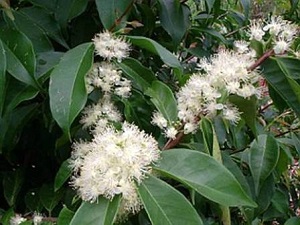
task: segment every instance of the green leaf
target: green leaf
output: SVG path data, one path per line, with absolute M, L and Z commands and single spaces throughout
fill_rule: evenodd
M 30 19 L 27 15 L 22 13 L 22 10 L 14 11 L 15 23 L 19 30 L 25 34 L 32 42 L 35 52 L 43 52 L 52 51 L 53 47 L 51 42 L 44 31 L 37 25 L 37 21 L 35 20 Z
M 148 175 L 146 179 L 139 185 L 138 190 L 139 195 L 142 201 L 146 211 L 153 225 L 180 225 L 184 224 L 195 225 L 199 225 L 203 224 L 201 219 L 195 209 L 187 199 L 178 191 L 163 181 L 155 177 Z
M 6 225 L 11 225 L 10 221 L 11 217 L 13 217 L 15 215 L 14 210 L 15 209 L 11 208 L 7 210 L 0 218 L 0 220 L 1 224 Z
M 174 55 L 169 51 L 165 48 L 155 41 L 151 39 L 145 37 L 137 36 L 127 36 L 127 37 L 133 45 L 140 46 L 138 47 L 143 48 L 159 56 L 160 56 L 161 60 L 167 65 L 171 67 L 181 71 L 182 69 L 180 62 L 178 60 L 175 55 Z
M 151 97 L 151 102 L 155 105 L 157 109 L 169 122 L 170 123 L 177 120 L 177 113 L 178 115 L 177 107 L 177 103 L 172 91 L 171 90 L 167 85 L 160 81 L 154 81 L 151 86 L 152 87 L 148 89 L 145 94 Z
M 244 14 L 246 18 L 248 18 L 251 6 L 251 1 L 249 0 L 240 0 L 241 4 L 242 5 Z
M 41 30 L 43 31 L 43 33 L 50 37 L 58 43 L 64 47 L 68 49 L 69 47 L 64 38 L 61 30 L 59 25 L 52 14 L 46 10 L 42 8 L 38 7 L 27 7 L 22 9 L 18 11 L 25 17 L 27 17 L 27 20 L 37 27 Z
M 292 66 L 294 71 L 298 71 L 298 75 L 300 70 L 299 64 L 292 65 L 291 67 L 291 63 L 295 61 L 291 59 L 291 61 L 287 58 L 284 60 L 280 60 L 276 58 L 271 58 L 267 60 L 262 64 L 262 69 L 263 73 L 262 74 L 267 81 L 273 88 L 283 99 L 294 111 L 300 118 L 300 92 L 298 88 L 300 87 L 298 83 L 292 79 L 294 75 L 290 74 Z
M 4 196 L 9 206 L 14 206 L 16 202 L 16 200 L 21 189 L 22 185 L 24 181 L 24 174 L 22 170 L 20 169 L 10 172 L 7 172 L 4 177 L 3 182 Z
M 74 216 L 74 212 L 70 210 L 69 210 L 65 205 L 61 211 L 60 211 L 57 221 L 57 225 L 63 225 L 70 224 L 71 221 L 73 216 Z
M 288 219 L 284 224 L 285 225 L 299 225 L 300 223 L 300 218 L 298 217 L 292 217 Z
M 114 200 L 109 200 L 103 197 L 99 198 L 97 203 L 95 203 L 83 202 L 79 208 L 76 212 L 70 224 L 71 225 L 111 225 L 113 224 L 117 214 L 121 198 L 120 196 L 116 196 L 112 199 Z
M 217 31 L 213 29 L 207 28 L 194 28 L 192 29 L 198 31 L 196 32 L 201 32 L 201 33 L 203 32 L 208 34 L 212 36 L 213 37 L 214 37 L 220 41 L 225 44 L 228 43 L 228 42 L 224 36 L 220 33 Z
M 94 46 L 90 43 L 86 43 L 78 46 L 68 51 L 62 58 L 59 64 L 55 68 L 52 72 L 50 76 L 49 92 L 50 100 L 50 107 L 52 114 L 54 118 L 58 124 L 62 129 L 67 136 L 70 137 L 69 129 L 72 123 L 76 117 L 83 108 L 86 102 L 87 98 L 87 93 L 85 87 L 85 82 L 84 77 L 91 67 L 93 62 L 93 54 Z
M 208 13 L 210 13 L 214 5 L 215 1 L 216 0 L 205 0 L 205 1 L 207 8 Z
M 71 176 L 72 172 L 72 171 L 69 165 L 70 163 L 70 161 L 69 160 L 65 160 L 60 167 L 60 168 L 56 175 L 54 183 L 54 191 L 56 191 L 62 187 L 62 186 L 68 179 Z
M 30 211 L 35 212 L 33 211 L 39 212 L 43 210 L 44 208 L 40 200 L 40 198 L 38 194 L 38 189 L 36 188 L 34 189 L 30 189 L 26 194 L 24 198 L 26 205 L 26 206 Z
M 5 50 L 1 40 L 0 41 L 0 76 L 0 117 L 2 117 L 2 113 L 4 105 L 5 97 L 5 96 L 6 88 L 5 90 L 6 84 L 6 59 Z
M 259 191 L 259 188 L 262 183 L 272 172 L 276 166 L 277 162 L 279 158 L 279 148 L 276 140 L 273 136 L 262 134 L 264 135 L 259 135 L 257 139 L 254 140 L 251 144 L 250 149 L 249 160 L 249 164 L 252 175 L 254 181 L 256 193 L 260 192 Z
M 132 80 L 132 85 L 139 90 L 144 93 L 150 86 L 152 82 L 152 81 L 156 80 L 156 78 L 154 74 L 151 70 L 146 67 L 145 67 L 137 60 L 133 58 L 127 58 L 117 65 L 122 69 L 122 71 L 130 78 L 128 79 Z
M 204 140 L 205 152 L 210 154 L 211 156 L 213 153 L 213 128 L 212 123 L 205 117 L 201 119 L 200 123 L 200 127 L 202 132 L 203 140 Z
M 190 12 L 189 8 L 178 0 L 159 0 L 159 14 L 162 27 L 166 30 L 173 40 L 176 45 L 178 45 L 186 32 L 190 25 L 190 19 L 189 21 Z
M 35 55 L 31 41 L 22 33 L 19 31 L 11 29 L 0 29 L 0 38 L 2 39 L 6 53 L 7 67 L 7 71 L 13 76 L 17 79 L 27 84 L 32 86 L 37 87 L 37 85 L 34 78 L 36 66 L 36 62 Z
M 185 149 L 174 149 L 162 152 L 162 158 L 155 170 L 176 180 L 197 191 L 198 193 L 211 200 L 225 206 L 245 206 L 256 207 L 256 204 L 249 197 L 241 187 L 241 186 L 233 175 L 221 164 L 209 155 L 196 151 Z
M 60 190 L 56 192 L 54 191 L 53 184 L 43 184 L 39 191 L 39 195 L 41 202 L 46 209 L 50 212 L 55 208 L 63 196 L 64 193 L 61 191 Z
M 55 17 L 59 22 L 63 28 L 66 28 L 69 21 L 84 12 L 87 6 L 88 2 L 87 0 L 57 0 L 56 7 L 53 11 L 55 13 Z
M 249 127 L 255 136 L 257 135 L 256 124 L 257 103 L 257 98 L 253 96 L 248 99 L 246 99 L 236 95 L 233 95 L 229 96 L 229 101 L 234 104 L 238 108 L 240 112 L 242 112 L 241 116 Z
M 32 99 L 37 95 L 39 91 L 33 87 L 20 82 L 12 77 L 9 78 L 12 78 L 8 80 L 7 88 L 7 92 L 5 102 L 6 107 L 4 109 L 4 113 L 7 113 L 11 111 L 18 106 L 21 102 Z
M 126 26 L 126 23 L 125 23 L 130 12 L 131 11 L 127 9 L 130 9 L 133 5 L 134 1 L 132 0 L 121 0 L 123 1 L 115 0 L 109 0 L 111 1 L 103 0 L 96 0 L 97 9 L 99 14 L 100 19 L 103 25 L 106 30 L 110 30 L 113 28 L 115 28 L 111 31 L 116 30 L 118 30 Z

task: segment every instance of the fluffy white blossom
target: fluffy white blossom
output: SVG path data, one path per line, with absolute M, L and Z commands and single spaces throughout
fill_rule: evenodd
M 171 139 L 175 139 L 178 132 L 176 128 L 172 126 L 168 127 L 165 129 L 165 135 L 166 137 Z
M 249 51 L 249 43 L 243 40 L 236 40 L 238 41 L 234 41 L 234 47 L 235 47 L 237 52 L 243 54 L 241 53 L 245 53 Z
M 239 120 L 240 115 L 234 107 L 228 107 L 227 98 L 230 94 L 238 95 L 244 98 L 247 98 L 253 95 L 260 96 L 260 90 L 253 85 L 258 81 L 259 74 L 255 71 L 248 70 L 249 66 L 255 61 L 249 54 L 240 54 L 242 53 L 226 50 L 221 50 L 219 53 L 207 59 L 200 60 L 199 67 L 203 71 L 193 74 L 190 78 L 177 94 L 178 110 L 178 118 L 184 122 L 184 133 L 189 133 L 193 132 L 197 129 L 200 117 L 205 116 L 212 117 L 220 113 L 227 119 L 235 123 Z M 246 45 L 242 44 L 245 49 L 246 51 Z
M 84 128 L 95 126 L 97 130 L 98 131 L 105 128 L 108 123 L 111 122 L 120 122 L 122 118 L 120 113 L 116 107 L 112 102 L 109 95 L 105 95 L 101 98 L 97 104 L 90 105 L 86 107 L 83 111 L 83 116 L 80 121 L 83 125 Z
M 166 128 L 168 124 L 167 120 L 164 117 L 160 112 L 156 111 L 155 111 L 152 116 L 152 120 L 151 122 L 152 124 L 157 126 L 161 129 Z
M 37 213 L 36 212 L 33 216 L 33 221 L 34 225 L 38 225 L 42 223 L 43 217 L 41 214 Z
M 120 62 L 122 59 L 126 58 L 129 54 L 130 49 L 130 45 L 121 37 L 117 37 L 110 32 L 108 31 L 104 31 L 104 32 L 96 34 L 93 40 L 95 47 L 96 54 L 110 61 L 115 58 L 116 59 Z
M 152 136 L 148 135 L 143 131 L 140 131 L 137 126 L 125 122 L 120 130 L 117 130 L 113 127 L 108 127 L 100 133 L 95 133 L 93 139 L 89 142 L 78 142 L 73 145 L 73 150 L 70 165 L 74 171 L 74 175 L 71 180 L 71 184 L 78 191 L 78 195 L 85 201 L 93 202 L 97 201 L 98 196 L 101 195 L 111 200 L 116 195 L 122 194 L 122 201 L 121 203 L 123 212 L 136 212 L 140 209 L 141 203 L 137 195 L 135 182 L 140 183 L 151 170 L 151 164 L 155 162 L 159 159 L 160 152 L 156 141 Z
M 10 225 L 17 225 L 21 224 L 21 223 L 26 221 L 27 219 L 18 214 L 15 214 L 14 216 L 10 218 Z
M 86 84 L 88 92 L 89 93 L 95 88 L 101 88 L 102 91 L 106 93 L 115 93 L 115 94 L 125 98 L 129 97 L 131 89 L 131 82 L 127 79 L 123 77 L 122 78 L 122 73 L 114 64 L 106 62 L 101 62 L 103 63 L 94 63 L 92 70 L 87 74 L 86 79 Z
M 277 41 L 276 40 L 273 48 L 275 53 L 276 54 L 282 54 L 288 50 L 291 44 L 291 42 L 289 42 L 283 39 L 281 39 Z
M 263 37 L 265 34 L 264 29 L 263 31 L 263 26 L 262 21 L 258 20 L 252 20 L 250 24 L 249 30 L 250 36 L 250 40 L 253 40 L 262 41 Z

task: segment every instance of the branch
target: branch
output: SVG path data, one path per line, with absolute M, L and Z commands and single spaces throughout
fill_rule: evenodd
M 122 20 L 126 15 L 128 12 L 129 14 L 129 12 L 133 6 L 135 2 L 135 0 L 132 0 L 131 2 L 127 7 L 121 16 L 117 19 L 116 19 L 114 23 L 109 29 L 110 32 L 113 31 L 116 26 L 119 25 Z
M 273 48 L 272 50 L 270 50 L 266 52 L 256 61 L 248 68 L 249 71 L 253 71 L 254 70 L 259 66 L 267 59 L 271 56 L 275 55 Z
M 169 139 L 167 143 L 165 145 L 162 150 L 166 150 L 170 149 L 174 147 L 180 142 L 184 135 L 183 131 L 182 131 L 177 134 L 175 139 Z

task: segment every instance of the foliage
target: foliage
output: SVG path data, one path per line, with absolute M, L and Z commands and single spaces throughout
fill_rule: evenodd
M 0 0 L 0 224 L 104 224 L 144 225 L 219 224 L 299 224 L 300 207 L 299 203 L 300 105 L 300 42 L 296 32 L 287 38 L 284 31 L 274 34 L 270 26 L 261 37 L 254 37 L 250 29 L 263 21 L 251 19 L 264 18 L 264 23 L 274 18 L 267 16 L 278 14 L 292 22 L 283 22 L 286 33 L 300 23 L 300 6 L 298 0 L 276 1 L 273 11 L 266 11 L 258 0 L 256 5 L 249 0 L 232 1 L 210 0 L 90 0 L 22 0 L 16 1 Z M 117 177 L 119 183 L 115 186 L 107 174 Z M 242 51 L 239 40 L 249 41 Z M 93 189 L 97 183 L 105 190 Z M 239 78 L 239 73 L 244 73 L 247 77 Z M 226 67 L 217 67 L 224 62 Z M 111 57 L 111 50 L 117 55 Z M 83 174 L 90 177 L 85 180 Z

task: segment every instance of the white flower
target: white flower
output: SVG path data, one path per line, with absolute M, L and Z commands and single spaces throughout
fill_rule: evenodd
M 240 113 L 237 108 L 231 105 L 228 105 L 224 108 L 223 113 L 223 117 L 228 120 L 234 123 L 235 125 L 240 119 Z
M 277 41 L 276 40 L 274 47 L 273 47 L 275 54 L 282 54 L 286 52 L 289 48 L 291 44 L 291 43 L 285 40 L 281 39 Z
M 10 225 L 17 225 L 21 224 L 21 223 L 26 221 L 27 219 L 22 217 L 21 215 L 17 214 L 14 215 L 14 216 L 10 218 Z
M 36 212 L 33 216 L 33 221 L 34 225 L 38 225 L 42 223 L 43 217 L 41 214 L 37 213 Z
M 118 87 L 115 87 L 115 89 L 114 93 L 119 96 L 125 98 L 129 97 L 131 92 L 131 81 L 125 78 L 122 78 L 122 79 L 116 82 L 115 85 Z
M 95 202 L 100 194 L 107 198 L 112 199 L 115 195 L 122 194 L 122 204 L 125 208 L 125 212 L 137 212 L 140 208 L 141 204 L 136 191 L 135 180 L 138 184 L 144 179 L 147 174 L 151 172 L 151 164 L 155 162 L 159 159 L 160 152 L 156 140 L 151 136 L 140 130 L 134 125 L 125 122 L 122 126 L 121 130 L 117 130 L 113 127 L 108 127 L 100 133 L 95 133 L 93 139 L 89 142 L 74 143 L 70 166 L 74 171 L 74 175 L 71 182 L 74 188 L 77 189 L 79 195 L 84 201 Z
M 114 36 L 113 34 L 108 31 L 104 31 L 104 32 L 96 34 L 93 40 L 95 46 L 96 54 L 108 60 L 109 61 L 111 61 L 111 59 L 116 58 L 119 62 L 124 58 L 125 58 L 129 55 L 130 47 L 130 46 L 123 38 Z
M 99 101 L 97 104 L 91 105 L 84 108 L 83 112 L 83 116 L 80 121 L 83 125 L 84 128 L 90 127 L 101 124 L 102 124 L 104 128 L 108 122 L 117 122 L 121 121 L 121 115 L 115 105 L 112 103 L 109 95 L 104 95 Z
M 172 139 L 176 139 L 176 136 L 178 132 L 176 128 L 172 126 L 167 128 L 166 127 L 165 133 L 166 137 Z
M 237 40 L 239 41 L 234 41 L 234 46 L 236 49 L 238 53 L 245 53 L 249 51 L 249 43 L 243 40 Z
M 184 134 L 193 133 L 198 129 L 198 126 L 196 124 L 192 123 L 186 123 L 184 126 Z
M 154 112 L 152 116 L 152 120 L 151 122 L 152 124 L 157 126 L 161 129 L 166 128 L 168 124 L 167 120 L 164 117 L 160 112 L 156 111 L 157 112 Z
M 270 34 L 274 36 L 276 36 L 283 30 L 285 25 L 286 25 L 286 21 L 283 20 L 282 17 L 278 16 L 272 16 L 270 20 L 270 22 L 266 23 L 268 24 L 263 27 L 264 32 L 265 31 L 269 31 Z
M 250 34 L 250 40 L 253 40 L 262 41 L 262 39 L 265 34 L 265 32 L 263 30 L 262 26 L 262 22 L 259 20 L 252 20 L 250 23 L 250 28 L 249 26 Z

